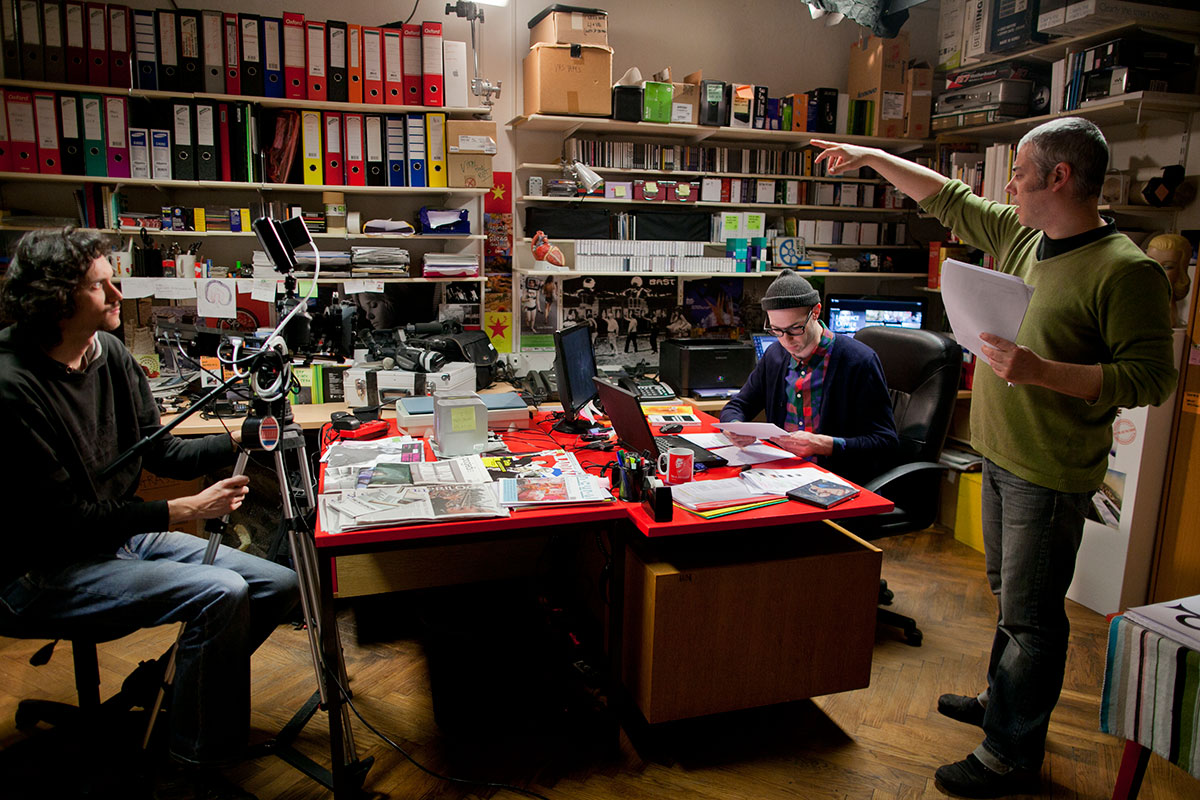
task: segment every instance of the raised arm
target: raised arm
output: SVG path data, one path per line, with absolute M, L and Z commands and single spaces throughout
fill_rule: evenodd
M 830 175 L 834 176 L 861 167 L 870 167 L 905 194 L 918 202 L 925 200 L 938 192 L 948 179 L 935 171 L 879 149 L 840 143 L 825 140 L 813 139 L 812 144 L 823 149 L 815 158 L 817 163 L 825 160 Z

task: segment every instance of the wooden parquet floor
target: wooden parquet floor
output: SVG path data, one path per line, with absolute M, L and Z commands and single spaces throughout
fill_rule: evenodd
M 516 783 L 555 800 L 675 799 L 836 800 L 907 800 L 942 797 L 931 778 L 935 767 L 971 752 L 981 738 L 977 730 L 937 715 L 934 704 L 940 692 L 975 692 L 982 681 L 994 623 L 994 606 L 984 578 L 982 556 L 941 533 L 928 532 L 885 540 L 884 574 L 896 594 L 895 609 L 915 616 L 925 635 L 922 648 L 908 647 L 894 631 L 878 631 L 871 684 L 867 689 L 782 706 L 693 721 L 674 727 L 651 759 L 639 754 L 623 736 L 619 752 L 561 732 L 540 738 L 514 734 L 524 720 L 492 718 L 474 735 L 442 733 L 435 721 L 426 651 L 405 620 L 396 620 L 387 638 L 359 629 L 358 616 L 349 610 L 339 616 L 356 703 L 363 715 L 432 769 L 461 776 Z M 1098 707 L 1104 667 L 1106 626 L 1101 616 L 1069 602 L 1072 640 L 1064 691 L 1052 722 L 1040 798 L 1110 798 L 1122 743 L 1098 731 Z M 313 681 L 305 633 L 282 626 L 254 657 L 252 738 L 264 739 L 276 732 L 313 691 Z M 0 749 L 18 745 L 25 737 L 12 722 L 17 700 L 33 696 L 73 701 L 71 661 L 66 646 L 48 665 L 33 669 L 26 660 L 42 643 L 0 638 Z M 401 798 L 517 797 L 510 792 L 450 785 L 424 774 L 356 722 L 359 753 L 377 758 L 365 785 L 371 796 Z M 278 759 L 268 758 L 234 767 L 227 774 L 262 799 L 307 800 L 331 794 Z M 105 697 L 140 660 L 159 655 L 175 631 L 164 628 L 141 632 L 99 649 Z M 1200 783 L 1153 755 L 1140 796 L 1145 800 L 1200 798 Z M 300 736 L 299 749 L 324 763 L 325 721 L 319 713 Z M 491 674 L 486 651 L 475 665 L 482 681 Z M 65 796 L 52 775 L 44 797 Z

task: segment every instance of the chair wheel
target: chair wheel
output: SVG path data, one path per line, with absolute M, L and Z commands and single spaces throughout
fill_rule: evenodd
M 39 721 L 37 713 L 29 709 L 24 708 L 22 704 L 19 704 L 14 716 L 16 726 L 18 730 L 25 731 L 35 727 Z
M 905 642 L 911 646 L 916 647 L 922 646 L 923 636 L 922 632 L 916 629 L 914 629 L 906 632 L 905 638 Z

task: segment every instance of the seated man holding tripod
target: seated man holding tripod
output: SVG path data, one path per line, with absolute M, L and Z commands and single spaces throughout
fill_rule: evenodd
M 190 441 L 163 436 L 111 474 L 102 475 L 105 467 L 159 425 L 159 415 L 143 371 L 113 331 L 119 327 L 121 294 L 113 284 L 107 244 L 98 235 L 69 229 L 34 231 L 22 237 L 0 291 L 4 317 L 16 323 L 0 333 L 0 413 L 7 424 L 5 459 L 0 483 L 10 533 L 0 571 L 0 632 L 21 635 L 22 630 L 76 630 L 94 638 L 175 622 L 186 623 L 177 654 L 170 717 L 169 750 L 174 759 L 185 764 L 199 796 L 250 796 L 223 783 L 214 766 L 237 760 L 245 752 L 250 710 L 250 655 L 295 609 L 299 599 L 296 574 L 286 567 L 222 546 L 211 566 L 202 563 L 205 541 L 170 529 L 184 521 L 221 518 L 240 506 L 248 490 L 245 475 L 219 481 L 196 495 L 165 501 L 143 502 L 134 496 L 143 466 L 163 477 L 190 479 L 233 463 L 238 437 L 219 434 Z

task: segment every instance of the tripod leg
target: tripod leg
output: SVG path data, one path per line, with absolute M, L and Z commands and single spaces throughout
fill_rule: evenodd
M 142 743 L 142 749 L 147 750 L 167 690 L 173 683 L 179 642 L 184 634 L 187 625 L 181 625 L 175 641 L 172 645 L 163 678 L 163 682 L 159 689 L 149 715 Z M 219 519 L 209 520 L 205 526 L 208 539 L 202 563 L 206 565 L 213 565 L 230 516 L 227 514 Z M 244 475 L 250 454 L 242 449 L 238 454 L 231 477 Z

